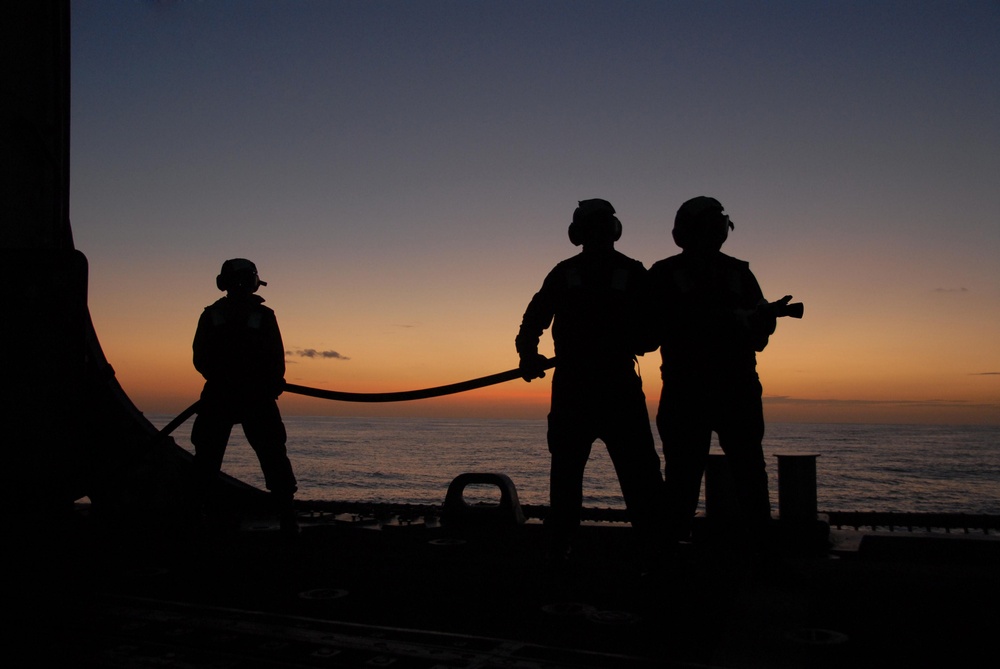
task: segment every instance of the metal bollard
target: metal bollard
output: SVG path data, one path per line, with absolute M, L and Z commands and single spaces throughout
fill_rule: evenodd
M 467 527 L 479 525 L 516 527 L 525 524 L 525 517 L 521 508 L 513 481 L 506 474 L 492 473 L 467 473 L 457 476 L 449 485 L 443 510 L 442 521 L 446 525 Z M 465 500 L 463 494 L 468 485 L 492 484 L 500 489 L 501 497 L 499 505 L 487 505 L 482 507 L 469 505 Z
M 815 521 L 818 515 L 816 485 L 816 460 L 819 454 L 778 454 L 779 516 L 782 521 Z
M 734 521 L 739 518 L 740 511 L 732 476 L 726 456 L 722 454 L 710 454 L 706 465 L 705 476 L 705 510 L 706 518 L 713 521 Z

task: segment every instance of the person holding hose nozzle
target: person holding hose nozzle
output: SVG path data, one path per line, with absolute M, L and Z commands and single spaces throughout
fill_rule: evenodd
M 802 316 L 801 304 L 789 304 L 791 295 L 769 304 L 747 262 L 723 254 L 720 249 L 735 226 L 718 200 L 702 196 L 685 201 L 676 214 L 671 236 L 683 252 L 654 263 L 649 271 L 658 342 L 661 352 L 663 385 L 656 420 L 663 447 L 665 466 L 664 473 L 670 541 L 686 540 L 691 531 L 710 448 L 712 431 L 716 432 L 733 477 L 742 528 L 752 541 L 763 541 L 771 515 L 767 475 L 762 446 L 764 427 L 761 386 L 756 369 L 756 353 L 764 349 L 780 315 Z
M 629 517 L 646 558 L 652 561 L 659 543 L 663 541 L 662 479 L 640 377 L 636 372 L 636 355 L 654 349 L 648 345 L 647 272 L 641 263 L 615 251 L 614 244 L 621 237 L 622 226 L 611 203 L 598 198 L 579 202 L 569 227 L 569 240 L 583 252 L 555 265 L 525 310 L 515 343 L 524 380 L 543 377 L 547 360 L 537 352 L 541 334 L 551 324 L 556 360 L 548 419 L 547 443 L 551 456 L 550 481 L 550 511 L 544 521 L 551 540 L 551 557 L 557 565 L 569 558 L 573 538 L 581 520 L 583 475 L 595 439 L 603 440 L 616 470 Z
M 247 440 L 257 456 L 284 535 L 296 535 L 299 529 L 293 507 L 293 497 L 298 487 L 286 450 L 286 431 L 276 401 L 284 388 L 284 347 L 274 312 L 261 304 L 265 301 L 254 293 L 267 283 L 260 280 L 255 263 L 242 258 L 226 260 L 216 280 L 217 287 L 228 294 L 205 308 L 199 320 L 193 344 L 193 364 L 206 380 L 198 405 L 198 415 L 192 428 L 191 440 L 195 448 L 194 465 L 199 502 L 210 510 L 214 490 L 232 428 L 237 422 L 242 425 Z

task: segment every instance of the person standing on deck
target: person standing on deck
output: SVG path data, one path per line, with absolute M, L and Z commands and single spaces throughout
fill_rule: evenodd
M 683 540 L 689 536 L 699 497 L 701 482 L 708 458 L 712 431 L 716 432 L 732 473 L 744 527 L 753 532 L 763 531 L 771 517 L 768 483 L 762 447 L 763 432 L 762 389 L 756 369 L 756 352 L 763 351 L 776 327 L 777 309 L 791 298 L 768 305 L 747 262 L 725 255 L 720 250 L 734 226 L 718 199 L 698 196 L 683 203 L 676 214 L 672 235 L 681 253 L 654 263 L 649 272 L 661 358 L 662 391 L 656 420 L 663 447 L 665 467 L 664 475 L 671 540 Z
M 629 517 L 646 551 L 653 551 L 662 534 L 662 479 L 640 377 L 636 372 L 636 355 L 656 347 L 643 342 L 643 312 L 646 305 L 647 272 L 641 263 L 613 249 L 623 230 L 613 206 L 604 199 L 581 200 L 569 228 L 570 242 L 583 248 L 581 253 L 557 264 L 527 306 L 515 343 L 523 379 L 543 378 L 546 358 L 538 353 L 539 338 L 551 323 L 556 362 L 553 378 L 547 438 L 551 458 L 550 481 L 550 511 L 545 520 L 556 559 L 567 559 L 581 518 L 583 474 L 595 439 L 603 440 L 616 469 Z
M 249 260 L 238 258 L 225 261 L 216 281 L 218 288 L 228 294 L 205 308 L 199 320 L 193 344 L 193 365 L 206 378 L 191 436 L 195 451 L 194 463 L 199 498 L 203 505 L 209 504 L 233 425 L 241 423 L 248 442 L 256 453 L 279 518 L 282 531 L 291 534 L 297 533 L 298 527 L 293 508 L 293 499 L 297 484 L 286 450 L 286 431 L 276 401 L 283 390 L 285 366 L 283 342 L 274 312 L 263 305 L 264 299 L 255 294 L 259 287 L 268 285 L 259 279 L 256 266 Z

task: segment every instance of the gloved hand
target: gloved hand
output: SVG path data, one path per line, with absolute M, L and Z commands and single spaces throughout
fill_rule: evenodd
M 764 309 L 767 315 L 775 318 L 783 315 L 787 306 L 792 298 L 792 295 L 787 295 L 779 300 L 769 303 L 762 301 L 762 304 L 760 308 Z
M 283 392 L 285 388 L 286 382 L 283 377 L 278 383 L 273 384 L 271 389 L 271 393 L 274 399 L 278 399 Z
M 536 378 L 545 378 L 545 367 L 548 363 L 548 359 L 544 356 L 535 352 L 534 354 L 525 354 L 521 356 L 519 366 L 521 373 L 521 378 L 528 382 Z

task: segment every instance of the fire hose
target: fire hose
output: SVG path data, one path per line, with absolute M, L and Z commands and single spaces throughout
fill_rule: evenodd
M 408 401 L 431 398 L 464 392 L 521 378 L 523 373 L 518 367 L 506 371 L 461 382 L 417 390 L 376 393 L 358 393 L 321 389 L 286 383 L 284 387 L 284 392 L 334 401 L 376 403 Z M 199 402 L 195 402 L 159 431 L 158 437 L 166 437 L 198 411 Z M 555 358 L 551 358 L 539 369 L 546 370 L 555 366 L 556 362 Z

